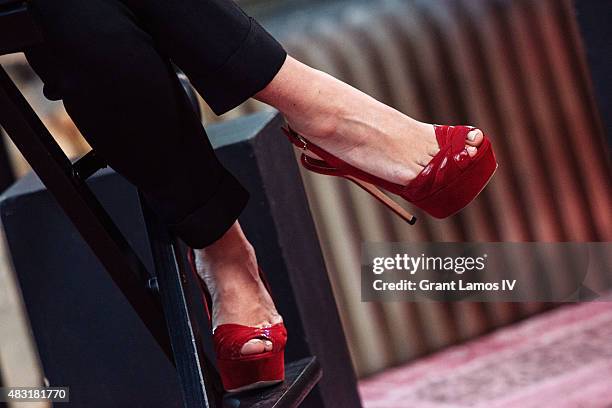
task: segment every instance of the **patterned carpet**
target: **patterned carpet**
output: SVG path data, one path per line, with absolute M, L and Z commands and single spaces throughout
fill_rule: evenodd
M 499 331 L 461 346 L 454 347 L 406 366 L 400 367 L 361 381 L 360 391 L 366 408 L 449 408 L 453 407 L 558 408 L 587 408 L 612 407 L 612 302 L 594 302 L 566 306 Z

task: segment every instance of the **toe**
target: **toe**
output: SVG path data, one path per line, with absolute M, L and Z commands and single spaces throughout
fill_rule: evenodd
M 478 129 L 474 129 L 467 134 L 466 140 L 466 144 L 470 146 L 478 147 L 482 142 L 484 137 L 482 131 Z
M 474 157 L 477 153 L 477 148 L 473 146 L 467 146 L 466 149 L 470 157 Z
M 432 159 L 433 156 L 432 156 L 428 154 L 426 155 L 424 155 L 417 160 L 417 163 L 420 168 L 417 170 L 421 171 L 422 168 L 428 165 L 428 164 Z
M 241 355 L 249 355 L 262 353 L 271 350 L 271 341 L 266 341 L 259 339 L 252 339 L 244 344 L 241 350 Z

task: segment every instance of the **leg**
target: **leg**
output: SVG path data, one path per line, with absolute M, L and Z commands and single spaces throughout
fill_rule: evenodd
M 34 0 L 33 5 L 46 39 L 46 44 L 27 53 L 30 63 L 44 81 L 46 95 L 52 99 L 63 99 L 68 112 L 89 142 L 113 167 L 141 189 L 146 194 L 154 208 L 185 242 L 194 247 L 203 247 L 218 239 L 235 221 L 246 202 L 248 194 L 218 162 L 202 127 L 184 98 L 168 60 L 160 56 L 151 37 L 137 25 L 135 17 L 121 2 L 113 0 Z
M 386 180 L 406 186 L 427 164 L 438 151 L 438 147 L 432 126 L 413 119 L 329 75 L 311 68 L 289 57 L 280 71 L 269 85 L 254 97 L 275 107 L 283 113 L 294 130 L 353 165 Z M 483 139 L 481 130 L 474 130 L 467 136 L 466 143 L 470 156 L 474 156 Z
M 280 69 L 286 57 L 284 49 L 252 19 L 247 16 L 232 0 L 121 0 L 125 5 L 137 15 L 140 23 L 154 39 L 156 46 L 186 73 L 196 88 L 216 113 L 221 114 L 243 102 L 268 84 Z M 260 279 L 255 252 L 236 221 L 223 237 L 205 248 L 195 250 L 198 273 L 204 280 L 212 296 L 213 326 L 238 322 L 248 326 L 271 325 L 282 321 L 268 293 Z M 257 353 L 267 350 L 272 346 L 270 342 L 253 340 L 245 344 L 242 351 L 246 354 Z
M 112 166 L 145 192 L 153 207 L 186 243 L 195 248 L 209 247 L 197 251 L 201 274 L 213 293 L 214 325 L 230 322 L 248 325 L 273 324 L 281 320 L 268 293 L 259 278 L 255 254 L 236 221 L 248 195 L 237 182 L 218 162 L 202 127 L 185 99 L 168 61 L 159 52 L 152 37 L 141 28 L 141 23 L 123 3 L 113 0 L 34 0 L 34 7 L 46 36 L 46 46 L 28 51 L 28 59 L 45 83 L 45 94 L 52 99 L 63 99 L 68 112 L 89 142 Z M 269 347 L 269 343 L 255 340 L 244 345 L 243 353 L 259 353 Z
M 254 20 L 245 14 L 233 0 L 121 0 L 141 19 L 142 23 L 154 38 L 159 48 L 173 60 L 188 76 L 198 91 L 217 114 L 222 114 L 237 106 L 266 86 L 279 71 L 286 58 L 286 53 L 279 43 L 275 40 Z

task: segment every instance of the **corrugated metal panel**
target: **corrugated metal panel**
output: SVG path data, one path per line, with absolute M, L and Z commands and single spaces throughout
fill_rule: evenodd
M 414 228 L 402 223 L 356 187 L 341 180 L 303 173 L 357 370 L 362 376 L 537 313 L 553 305 L 537 303 L 406 303 L 370 304 L 360 302 L 359 274 L 360 244 L 364 241 L 608 241 L 612 238 L 609 154 L 595 109 L 570 2 L 555 0 L 417 0 L 413 1 L 384 1 L 346 6 L 341 12 L 309 19 L 307 23 L 295 24 L 282 41 L 290 52 L 299 59 L 340 78 L 415 118 L 436 123 L 469 123 L 485 129 L 493 138 L 501 168 L 482 196 L 461 214 L 443 222 L 422 216 Z M 548 284 L 563 285 L 561 272 Z M 244 112 L 259 108 L 254 104 L 248 104 Z

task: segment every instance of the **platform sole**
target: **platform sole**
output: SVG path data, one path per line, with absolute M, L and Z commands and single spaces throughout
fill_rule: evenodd
M 474 200 L 487 185 L 492 178 L 498 166 L 494 153 L 490 149 L 486 154 L 482 156 L 478 162 L 471 166 L 457 179 L 442 188 L 433 194 L 422 200 L 411 202 L 416 206 L 424 210 L 435 218 L 445 218 L 451 216 L 464 208 Z
M 217 364 L 224 388 L 227 392 L 239 392 L 273 385 L 284 381 L 284 352 L 270 354 L 250 356 L 252 358 L 244 358 L 233 360 L 218 359 Z
M 465 207 L 478 196 L 492 178 L 497 168 L 497 163 L 492 150 L 488 150 L 478 161 L 471 166 L 458 178 L 421 201 L 407 201 L 436 218 L 446 218 L 456 213 Z M 349 175 L 341 175 L 351 181 L 367 192 L 412 226 L 416 221 L 416 217 L 407 211 L 375 185 Z

